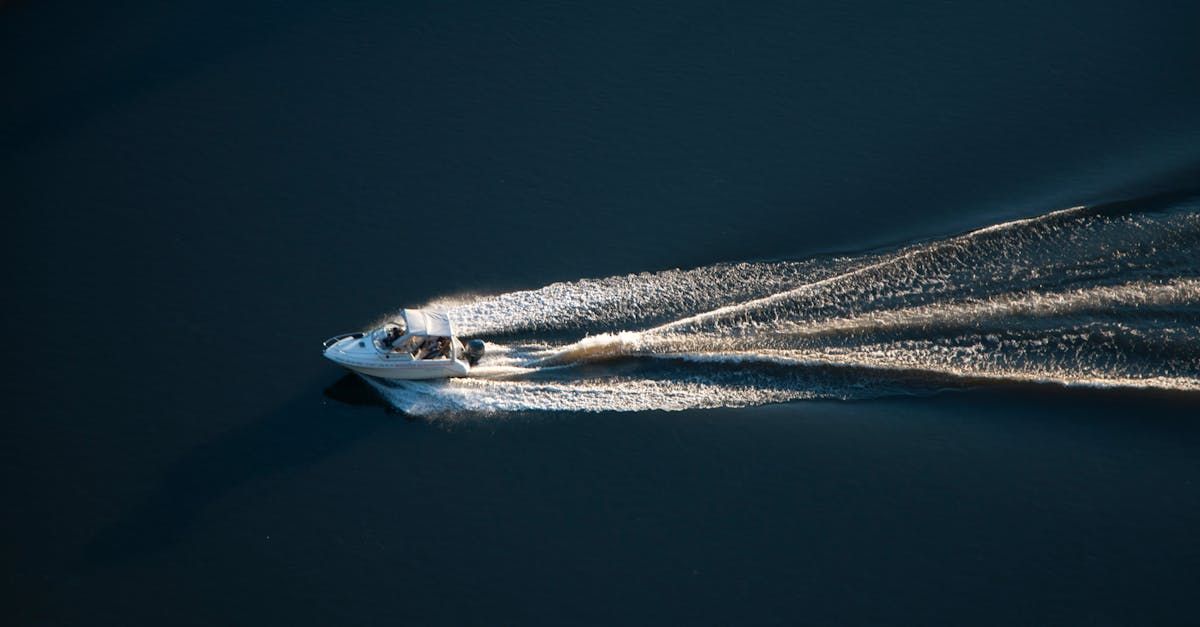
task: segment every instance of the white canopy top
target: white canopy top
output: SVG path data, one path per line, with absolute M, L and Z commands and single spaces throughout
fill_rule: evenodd
M 406 332 L 414 335 L 433 336 L 454 336 L 454 331 L 447 312 L 429 310 L 413 309 L 403 309 L 401 313 L 406 325 Z

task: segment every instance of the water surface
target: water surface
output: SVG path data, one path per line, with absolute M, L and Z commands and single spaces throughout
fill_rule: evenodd
M 0 204 L 4 209 L 9 374 L 5 378 L 3 564 L 10 624 L 1195 624 L 1200 557 L 1200 404 L 1196 397 L 1196 192 L 1200 187 L 1200 68 L 1194 2 L 813 3 L 177 2 L 74 3 L 6 2 L 0 10 Z M 381 394 L 320 358 L 317 341 L 403 307 L 441 301 L 494 348 L 496 376 Z

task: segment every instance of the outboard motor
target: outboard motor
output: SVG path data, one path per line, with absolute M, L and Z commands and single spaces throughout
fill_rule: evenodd
M 464 352 L 468 362 L 472 366 L 476 365 L 483 356 L 485 351 L 485 342 L 480 339 L 473 339 L 468 342 L 465 347 Z

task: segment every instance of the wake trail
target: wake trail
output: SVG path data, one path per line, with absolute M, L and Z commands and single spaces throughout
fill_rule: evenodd
M 735 263 L 551 284 L 542 288 L 489 296 L 464 296 L 430 304 L 447 309 L 463 335 L 488 339 L 488 353 L 469 378 L 430 383 L 372 381 L 386 398 L 401 410 L 422 415 L 539 410 L 626 411 L 753 405 L 812 398 L 865 398 L 896 394 L 918 394 L 989 381 L 1033 382 L 1081 386 L 1200 390 L 1200 205 L 1193 199 L 1150 210 L 1074 207 L 887 252 L 811 259 Z

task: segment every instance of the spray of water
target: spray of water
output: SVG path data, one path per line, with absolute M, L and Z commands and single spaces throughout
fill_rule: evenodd
M 792 261 L 740 263 L 552 284 L 539 289 L 431 303 L 448 311 L 463 335 L 488 339 L 488 354 L 469 378 L 434 382 L 372 382 L 397 409 L 417 414 L 543 410 L 610 411 L 740 406 L 814 398 L 848 399 L 919 393 L 996 381 L 1028 381 L 1063 385 L 1200 390 L 1200 202 L 1194 199 L 1155 207 L 1074 208 L 992 226 L 943 240 L 914 244 L 892 252 Z

